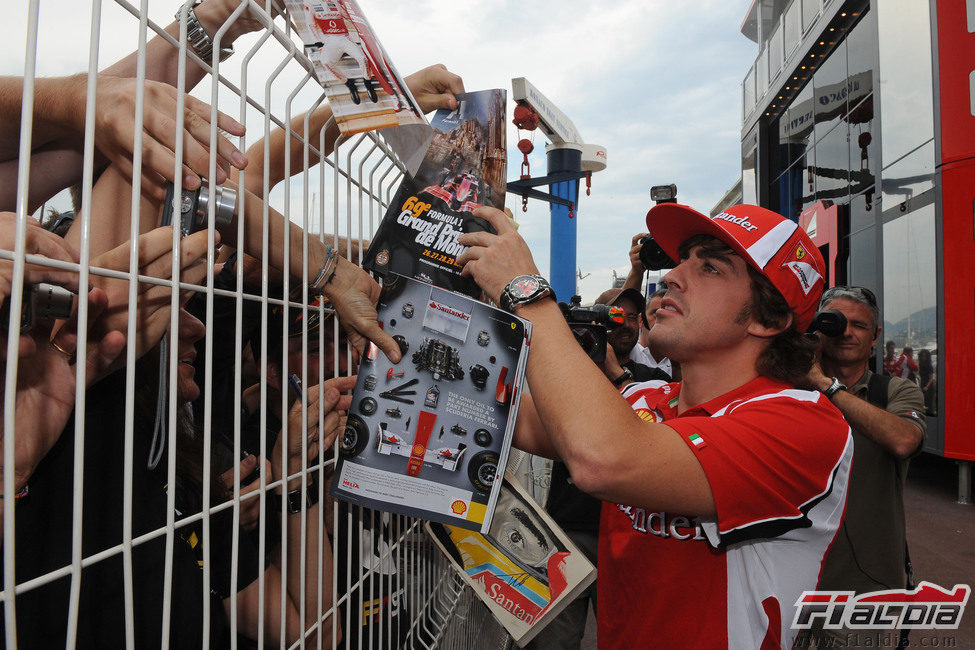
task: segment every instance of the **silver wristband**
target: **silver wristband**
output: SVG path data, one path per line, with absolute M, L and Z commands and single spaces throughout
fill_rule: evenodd
M 208 64 L 212 63 L 213 45 L 213 40 L 203 27 L 195 13 L 194 8 L 200 4 L 203 0 L 189 0 L 181 6 L 175 17 L 177 21 L 181 20 L 182 12 L 186 10 L 187 40 L 187 45 L 192 48 L 201 59 Z M 233 46 L 227 46 L 220 49 L 218 61 L 222 62 L 234 53 Z

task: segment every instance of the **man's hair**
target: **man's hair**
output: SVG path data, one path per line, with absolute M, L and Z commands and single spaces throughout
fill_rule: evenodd
M 871 300 L 864 294 L 862 289 L 858 287 L 833 287 L 826 291 L 820 302 L 819 308 L 822 309 L 828 304 L 838 299 L 845 299 L 867 307 L 871 312 L 873 320 L 873 325 L 875 329 L 880 325 L 880 313 L 879 308 L 875 300 Z
M 789 326 L 771 339 L 770 343 L 760 355 L 755 365 L 760 375 L 796 385 L 804 378 L 811 368 L 815 358 L 816 343 L 806 337 L 795 328 L 795 316 L 784 297 L 764 275 L 746 263 L 751 284 L 751 298 L 739 314 L 738 319 L 745 320 L 750 317 L 765 327 L 777 328 L 782 326 L 791 314 L 793 318 Z M 731 247 L 715 237 L 701 234 L 691 237 L 680 246 L 678 252 L 681 259 L 687 259 L 692 248 L 700 246 L 706 255 L 738 255 Z

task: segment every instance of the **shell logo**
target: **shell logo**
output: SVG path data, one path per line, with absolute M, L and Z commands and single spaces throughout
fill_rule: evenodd
M 465 502 L 460 500 L 455 500 L 451 505 L 451 509 L 453 513 L 457 515 L 461 515 L 465 513 L 467 509 L 467 506 Z
M 423 455 L 425 450 L 423 446 L 418 444 L 413 446 L 413 454 L 418 455 Z
M 655 412 L 651 410 L 641 408 L 634 411 L 639 418 L 644 421 L 654 423 L 662 421 L 662 418 Z

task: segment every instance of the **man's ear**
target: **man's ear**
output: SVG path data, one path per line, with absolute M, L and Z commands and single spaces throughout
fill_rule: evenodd
M 792 325 L 794 315 L 790 312 L 774 326 L 766 326 L 752 318 L 749 323 L 747 331 L 750 335 L 760 338 L 772 338 L 785 331 Z
M 883 330 L 882 326 L 875 327 L 875 331 L 872 342 L 872 347 L 876 347 L 878 341 Z

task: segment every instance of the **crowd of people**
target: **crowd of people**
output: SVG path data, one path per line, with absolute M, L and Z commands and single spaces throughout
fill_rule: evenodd
M 14 505 L 15 583 L 37 582 L 16 597 L 17 637 L 22 647 L 61 647 L 71 638 L 82 648 L 228 645 L 231 630 L 269 644 L 340 640 L 345 632 L 331 615 L 333 552 L 327 501 L 331 449 L 350 405 L 355 353 L 369 340 L 395 361 L 401 350 L 375 319 L 380 284 L 354 263 L 360 242 L 311 236 L 267 204 L 266 192 L 302 166 L 303 149 L 280 128 L 242 153 L 232 142 L 246 127 L 216 111 L 217 138 L 210 140 L 211 107 L 176 91 L 179 51 L 158 34 L 146 45 L 143 120 L 136 121 L 138 51 L 97 73 L 35 80 L 27 211 L 73 185 L 74 211 L 42 223 L 16 216 L 22 79 L 0 77 L 0 250 L 0 299 L 9 300 L 24 285 L 54 284 L 79 296 L 66 320 L 41 319 L 2 336 L 2 377 L 15 371 L 15 400 L 4 402 L 5 442 L 14 431 L 13 467 L 3 466 L 4 506 Z M 804 589 L 903 589 L 909 577 L 902 494 L 907 462 L 924 441 L 924 395 L 911 373 L 933 390 L 930 354 L 914 361 L 909 347 L 881 376 L 868 368 L 882 323 L 875 295 L 861 287 L 825 288 L 823 259 L 802 228 L 778 214 L 747 204 L 710 217 L 678 204 L 660 204 L 647 214 L 647 230 L 677 264 L 645 299 L 635 235 L 627 286 L 604 292 L 595 302 L 621 308 L 624 322 L 610 333 L 605 362 L 596 366 L 579 348 L 519 232 L 501 210 L 477 209 L 495 231 L 463 234 L 458 262 L 489 298 L 535 324 L 515 442 L 518 448 L 556 460 L 549 511 L 599 567 L 598 587 L 535 642 L 537 648 L 578 645 L 588 603 L 598 601 L 599 647 L 788 647 L 796 640 L 792 607 Z M 194 191 L 217 185 L 234 197 L 231 219 L 182 237 L 166 219 L 167 182 Z M 438 64 L 405 78 L 421 109 L 456 108 L 463 80 Z M 205 0 L 184 6 L 210 38 L 240 7 L 236 0 Z M 337 135 L 327 103 L 289 126 L 330 151 Z M 319 299 L 330 309 L 311 308 L 286 328 L 279 318 L 263 318 L 263 301 L 229 297 L 238 292 L 278 303 Z M 82 193 L 86 97 L 94 85 L 95 183 Z M 848 320 L 842 335 L 814 340 L 805 334 L 818 309 L 838 309 Z M 265 27 L 248 8 L 231 23 L 222 44 Z M 809 643 L 852 632 L 818 627 L 801 631 Z M 204 80 L 207 70 L 186 60 L 186 89 Z M 134 259 L 145 282 L 123 280 Z M 324 335 L 333 313 L 343 335 Z M 288 374 L 306 380 L 289 397 Z M 164 31 L 178 39 L 181 24 L 175 20 Z
M 14 298 L 16 253 L 24 254 L 23 286 L 52 285 L 79 295 L 67 320 L 39 318 L 19 333 L 3 325 L 3 378 L 15 371 L 16 396 L 4 421 L 13 423 L 14 463 L 3 467 L 4 487 L 13 486 L 15 568 L 17 585 L 42 578 L 87 558 L 79 578 L 46 579 L 16 598 L 18 647 L 55 648 L 74 638 L 80 648 L 124 647 L 129 638 L 139 647 L 227 646 L 231 624 L 241 636 L 271 643 L 341 639 L 342 629 L 328 613 L 333 602 L 331 538 L 320 533 L 321 487 L 328 484 L 332 443 L 342 429 L 355 377 L 349 374 L 347 345 L 359 350 L 370 339 L 392 358 L 400 357 L 399 348 L 376 321 L 375 305 L 381 286 L 347 257 L 358 258 L 358 242 L 308 235 L 264 202 L 264 191 L 284 179 L 303 149 L 294 137 L 291 161 L 285 160 L 287 134 L 280 128 L 242 153 L 232 142 L 245 126 L 217 111 L 218 137 L 210 139 L 211 106 L 187 94 L 177 102 L 178 49 L 158 34 L 145 46 L 144 104 L 140 131 L 135 120 L 137 51 L 89 78 L 85 74 L 34 80 L 27 212 L 32 212 L 54 195 L 72 186 L 73 211 L 44 221 L 17 218 L 18 152 L 24 79 L 0 78 L 0 247 L 11 254 L 0 262 L 0 302 Z M 166 220 L 166 184 L 176 181 L 189 191 L 206 191 L 209 182 L 233 193 L 233 218 L 182 237 Z M 293 331 L 283 331 L 279 312 L 262 320 L 260 301 L 206 294 L 205 286 L 286 300 L 281 290 L 285 276 L 296 289 L 290 298 L 320 297 L 329 309 L 311 308 Z M 405 78 L 422 109 L 455 108 L 462 80 L 438 64 Z M 212 37 L 240 6 L 236 0 L 207 0 L 182 7 Z M 95 182 L 82 202 L 86 97 L 94 84 Z M 307 140 L 329 153 L 338 134 L 326 102 L 308 116 Z M 247 9 L 228 25 L 224 45 L 265 26 Z M 185 85 L 188 92 L 207 75 L 206 69 L 186 58 Z M 139 275 L 155 279 L 132 291 L 126 278 L 135 247 Z M 319 334 L 331 313 L 338 314 L 342 335 Z M 306 380 L 302 396 L 289 395 L 287 374 Z M 179 13 L 164 32 L 178 39 Z M 242 312 L 242 341 L 235 341 L 238 305 Z M 206 336 L 213 342 L 209 363 L 204 363 Z M 306 134 L 303 114 L 290 125 Z M 182 168 L 175 167 L 177 144 L 182 144 Z M 88 274 L 81 274 L 82 249 L 86 254 Z M 211 158 L 216 159 L 216 174 L 207 179 Z M 130 240 L 134 220 L 141 235 Z

